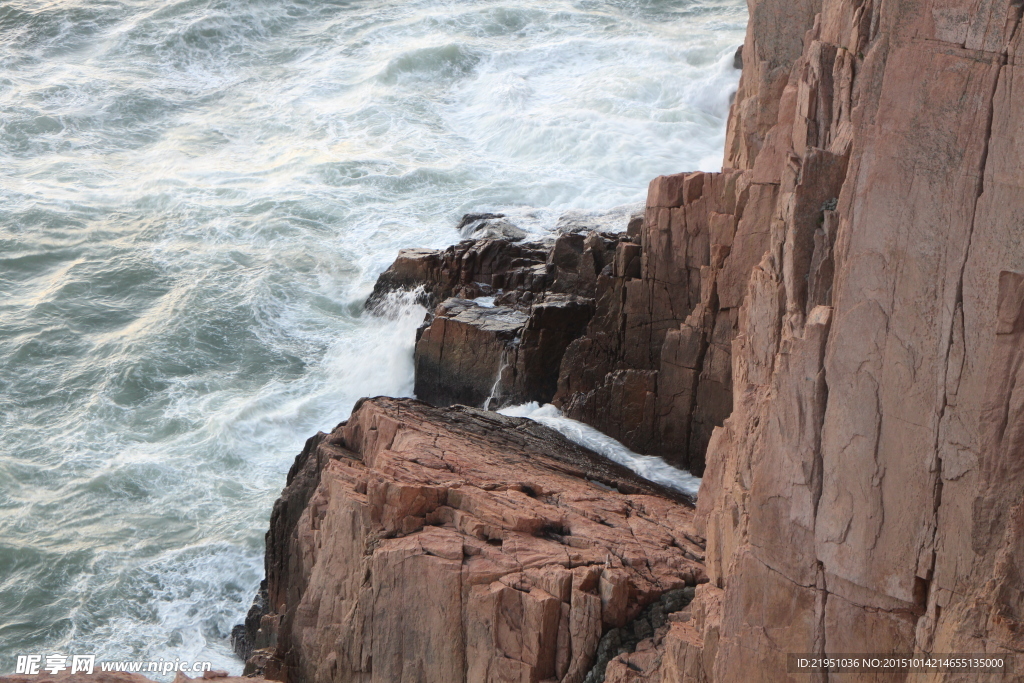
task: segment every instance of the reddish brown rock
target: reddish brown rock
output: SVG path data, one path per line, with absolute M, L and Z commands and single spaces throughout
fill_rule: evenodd
M 414 354 L 415 370 L 415 393 L 420 399 L 439 406 L 458 404 L 484 406 L 489 397 L 496 394 L 501 384 L 500 372 L 514 364 L 514 355 L 529 315 L 507 307 L 484 307 L 469 300 L 452 298 L 445 301 L 436 308 L 432 322 L 420 331 Z
M 482 405 L 492 395 L 500 398 L 494 405 L 531 401 L 556 403 L 568 416 L 598 427 L 637 452 L 659 455 L 700 475 L 710 434 L 732 410 L 731 344 L 747 275 L 765 252 L 767 231 L 757 219 L 772 210 L 776 192 L 765 185 L 749 186 L 739 173 L 663 175 L 651 182 L 645 220 L 631 220 L 625 234 L 563 232 L 550 242 L 541 267 L 541 245 L 503 243 L 493 240 L 462 243 L 443 252 L 405 251 L 378 281 L 371 303 L 391 289 L 424 287 L 425 298 L 495 294 L 497 303 L 529 314 L 520 345 L 465 325 L 495 314 L 437 311 L 441 318 L 424 331 L 417 349 L 417 395 L 440 406 L 458 402 Z M 799 241 L 800 254 L 813 248 L 813 238 Z M 816 196 L 809 192 L 801 207 L 813 206 Z M 566 304 L 563 295 L 578 297 L 579 303 Z M 718 294 L 723 286 L 728 294 L 723 305 Z M 819 261 L 829 256 L 822 246 Z
M 543 299 L 546 292 L 593 297 L 597 274 L 612 263 L 617 244 L 625 235 L 590 231 L 589 233 L 565 232 L 544 242 L 526 242 L 505 238 L 468 239 L 442 250 L 402 249 L 394 263 L 380 275 L 366 304 L 367 308 L 377 307 L 390 292 L 398 290 L 421 290 L 421 301 L 431 309 L 449 297 L 470 299 L 482 296 L 498 295 L 505 305 L 529 305 Z
M 639 452 L 659 455 L 698 474 L 703 471 L 706 446 L 712 430 L 732 411 L 730 348 L 736 325 L 736 311 L 742 296 L 723 306 L 719 296 L 720 283 L 732 273 L 749 273 L 753 253 L 759 260 L 765 245 L 733 249 L 737 222 L 747 205 L 751 192 L 737 188 L 740 174 L 730 172 L 717 174 L 699 173 L 660 177 L 651 182 L 645 223 L 640 227 L 639 244 L 619 243 L 613 271 L 598 278 L 596 312 L 585 334 L 571 344 L 563 359 L 555 402 L 567 415 L 596 426 Z
M 535 401 L 542 404 L 550 402 L 555 395 L 563 356 L 568 346 L 583 334 L 594 312 L 594 300 L 567 295 L 546 295 L 542 302 L 532 305 L 518 344 L 514 350 L 514 359 L 510 364 L 515 374 L 498 387 L 499 405 L 505 405 Z
M 444 250 L 410 249 L 402 250 L 393 264 L 378 278 L 373 291 L 366 303 L 367 308 L 374 308 L 392 291 L 421 289 L 423 302 L 430 309 L 449 297 L 472 298 L 493 294 L 501 289 L 533 294 L 548 291 L 554 280 L 554 274 L 547 262 L 551 247 L 540 243 L 526 243 L 505 239 L 489 238 L 480 240 L 465 240 Z
M 145 677 L 140 674 L 121 672 L 104 672 L 96 670 L 91 675 L 83 672 L 78 672 L 74 674 L 64 672 L 54 675 L 44 671 L 35 675 L 28 675 L 20 674 L 0 676 L 0 682 L 7 683 L 69 683 L 152 683 L 151 679 Z
M 275 625 L 277 677 L 293 681 L 448 681 L 551 680 L 580 683 L 589 670 L 603 632 L 628 623 L 665 592 L 704 581 L 699 538 L 692 533 L 690 508 L 677 496 L 529 421 L 466 408 L 440 410 L 410 399 L 363 400 L 346 424 L 310 440 L 289 475 L 289 484 L 275 508 L 268 540 L 268 621 Z
M 688 621 L 674 623 L 658 641 L 608 665 L 620 680 L 800 681 L 786 670 L 786 653 L 1011 653 L 1024 648 L 1024 593 L 1019 586 L 1024 560 L 1024 436 L 1020 383 L 1024 266 L 1023 79 L 1019 64 L 1024 42 L 1019 1 L 931 0 L 909 3 L 756 0 L 751 2 L 742 81 L 731 113 L 723 173 L 664 176 L 652 182 L 644 224 L 635 227 L 640 265 L 631 246 L 617 247 L 610 267 L 594 271 L 595 316 L 563 356 L 556 400 L 566 413 L 600 427 L 639 451 L 664 455 L 697 471 L 707 460 L 696 522 L 708 538 L 707 569 L 712 584 L 699 590 Z M 931 680 L 962 680 L 954 672 Z
M 495 408 L 529 401 L 550 402 L 556 393 L 562 358 L 567 346 L 584 332 L 594 310 L 594 301 L 599 273 L 616 268 L 633 274 L 640 269 L 640 246 L 624 242 L 627 236 L 587 232 L 565 232 L 545 243 L 515 243 L 508 240 L 468 240 L 442 251 L 404 250 L 388 270 L 380 276 L 367 305 L 373 308 L 395 289 L 421 290 L 421 301 L 434 307 L 419 334 L 415 352 L 416 396 L 437 406 L 463 404 Z M 479 305 L 471 300 L 484 295 L 492 295 L 497 307 Z
M 730 123 L 727 162 L 741 169 L 749 195 L 730 250 L 763 253 L 749 273 L 723 271 L 718 290 L 721 305 L 739 301 L 738 334 L 732 346 L 733 414 L 711 438 L 697 524 L 708 534 L 708 571 L 717 592 L 700 591 L 692 609 L 720 615 L 683 649 L 688 658 L 702 646 L 708 681 L 800 680 L 786 671 L 787 652 L 1007 653 L 1019 650 L 1023 616 L 1017 557 L 1024 557 L 1016 510 L 1024 490 L 1024 473 L 1013 464 L 1024 450 L 1016 428 L 1023 416 L 1014 388 L 1020 344 L 1015 335 L 1024 252 L 1018 229 L 1024 212 L 1020 157 L 1022 96 L 1015 64 L 1021 49 L 1020 8 L 1016 3 L 925 2 L 875 5 L 849 0 L 825 0 L 818 16 L 808 12 L 783 31 L 757 18 L 805 11 L 762 0 L 754 4 L 746 48 L 743 80 Z M 766 71 L 776 44 L 780 72 Z M 761 207 L 751 214 L 753 191 L 758 187 Z M 928 680 L 963 680 L 949 671 Z

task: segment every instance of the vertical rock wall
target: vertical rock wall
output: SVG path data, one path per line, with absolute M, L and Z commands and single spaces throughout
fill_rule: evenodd
M 713 681 L 808 680 L 786 672 L 786 653 L 911 652 L 1003 652 L 1021 649 L 1024 608 L 1020 568 L 1024 559 L 1024 402 L 1019 389 L 1024 351 L 1024 86 L 1019 0 L 824 1 L 821 6 L 752 1 L 743 78 L 730 123 L 727 164 L 738 168 L 736 186 L 747 193 L 729 256 L 757 251 L 756 261 L 738 291 L 724 266 L 717 278 L 718 312 L 739 306 L 731 349 L 733 413 L 710 439 L 697 519 L 708 540 L 707 569 L 712 583 L 699 589 L 694 611 L 704 617 L 672 646 L 687 667 L 699 658 L 701 676 Z
M 790 305 L 808 305 L 808 279 L 816 231 L 822 221 L 821 203 L 835 199 L 844 177 L 849 138 L 839 142 L 839 151 L 830 151 L 834 115 L 849 120 L 849 105 L 832 112 L 833 48 L 807 60 L 801 56 L 805 35 L 822 8 L 819 0 L 765 0 L 751 3 L 749 31 L 743 50 L 744 71 L 731 115 L 724 172 L 662 176 L 651 182 L 640 240 L 642 255 L 639 273 L 599 278 L 597 312 L 586 335 L 572 344 L 564 356 L 556 403 L 570 416 L 598 426 L 636 451 L 664 456 L 675 464 L 701 475 L 712 430 L 721 424 L 733 409 L 732 342 L 737 334 L 749 276 L 771 245 L 773 223 L 787 221 L 789 211 L 800 228 L 793 234 L 789 268 L 796 268 L 790 281 L 802 283 L 792 294 Z M 806 79 L 816 90 L 803 93 L 799 106 L 795 89 L 786 87 L 796 66 L 807 71 Z M 797 149 L 791 151 L 794 119 L 799 115 L 809 121 L 798 134 Z M 801 176 L 801 155 L 811 150 L 806 181 Z M 820 285 L 812 289 L 817 300 L 830 293 Z M 760 350 L 770 355 L 776 340 Z M 820 80 L 827 93 L 817 96 Z M 824 246 L 819 251 L 819 260 L 827 256 Z

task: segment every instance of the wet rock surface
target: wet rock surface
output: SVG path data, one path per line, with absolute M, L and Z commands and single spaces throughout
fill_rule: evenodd
M 503 406 L 531 401 L 549 402 L 555 394 L 561 360 L 567 346 L 584 331 L 593 313 L 593 300 L 569 296 L 548 294 L 538 303 L 527 306 L 484 305 L 470 300 L 449 298 L 437 306 L 429 323 L 419 330 L 414 356 L 416 369 L 415 396 L 437 406 L 460 404 L 498 409 Z
M 458 404 L 482 407 L 495 392 L 500 370 L 510 363 L 510 355 L 518 345 L 529 316 L 508 306 L 486 307 L 464 299 L 448 298 L 435 309 L 432 323 L 419 331 L 415 351 L 415 393 L 420 399 L 432 404 L 442 406 Z
M 409 249 L 401 250 L 396 260 L 378 279 L 366 304 L 367 308 L 374 308 L 391 292 L 398 290 L 421 290 L 421 303 L 431 309 L 445 299 L 452 297 L 471 299 L 505 290 L 514 291 L 526 297 L 544 292 L 554 281 L 546 262 L 551 247 L 541 242 L 517 242 L 505 239 L 486 239 L 478 241 L 465 240 L 444 250 Z

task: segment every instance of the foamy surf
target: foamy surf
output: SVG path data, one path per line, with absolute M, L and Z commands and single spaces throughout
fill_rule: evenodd
M 551 404 L 539 405 L 536 401 L 524 404 L 502 408 L 496 412 L 507 416 L 528 418 L 556 431 L 572 441 L 628 468 L 648 480 L 676 490 L 696 498 L 701 484 L 701 478 L 694 476 L 687 471 L 672 466 L 660 457 L 637 454 L 613 438 L 586 424 L 563 416 L 560 410 Z
M 652 176 L 719 167 L 729 100 L 740 74 L 729 66 L 747 22 L 743 0 L 523 2 L 505 6 L 487 0 L 327 3 L 256 0 L 175 0 L 161 4 L 26 0 L 0 9 L 0 445 L 0 671 L 13 670 L 16 654 L 93 651 L 104 659 L 205 659 L 236 674 L 242 670 L 227 644 L 230 626 L 242 620 L 262 573 L 263 533 L 291 461 L 308 436 L 343 419 L 361 395 L 412 393 L 412 344 L 424 311 L 409 301 L 395 301 L 391 315 L 374 316 L 361 307 L 377 276 L 404 247 L 443 247 L 459 238 L 453 228 L 464 212 L 498 211 L 532 235 L 547 235 L 566 211 L 592 212 L 641 202 Z

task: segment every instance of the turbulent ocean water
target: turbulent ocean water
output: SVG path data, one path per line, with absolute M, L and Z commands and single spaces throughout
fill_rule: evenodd
M 731 59 L 747 22 L 744 0 L 384 0 L 362 1 L 228 0 L 8 0 L 0 4 L 0 673 L 11 673 L 16 654 L 96 654 L 100 660 L 182 658 L 240 672 L 228 642 L 229 629 L 243 617 L 262 574 L 263 537 L 273 501 L 304 438 L 343 419 L 361 395 L 412 393 L 412 337 L 424 311 L 398 300 L 390 317 L 373 318 L 361 308 L 376 276 L 403 246 L 444 246 L 459 238 L 452 227 L 464 211 L 508 211 L 528 230 L 544 231 L 567 209 L 603 209 L 643 199 L 649 178 L 662 173 L 720 167 L 728 102 L 739 78 Z

